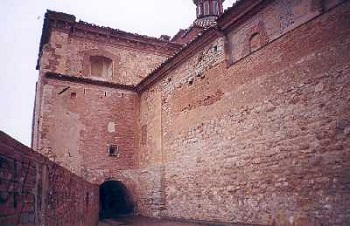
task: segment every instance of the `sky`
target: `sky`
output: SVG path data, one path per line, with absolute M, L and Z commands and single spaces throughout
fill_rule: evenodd
M 80 20 L 102 26 L 106 26 L 144 35 L 158 37 L 163 34 L 173 36 L 181 28 L 188 28 L 195 19 L 195 6 L 192 0 L 73 0 L 0 0 L 0 26 L 1 30 L 0 41 L 0 130 L 4 132 L 26 145 L 30 146 L 33 109 L 35 94 L 35 85 L 38 78 L 38 71 L 35 70 L 44 15 L 47 9 L 73 14 Z M 224 9 L 232 5 L 235 0 L 225 0 Z

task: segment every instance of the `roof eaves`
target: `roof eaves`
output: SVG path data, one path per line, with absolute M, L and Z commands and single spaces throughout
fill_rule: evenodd
M 107 27 L 99 26 L 82 21 L 76 22 L 76 16 L 64 13 L 48 10 L 46 11 L 43 25 L 41 38 L 39 46 L 39 50 L 36 68 L 38 71 L 40 67 L 40 59 L 42 55 L 43 46 L 49 42 L 51 31 L 54 25 L 51 23 L 55 23 L 55 21 L 60 21 L 65 23 L 73 28 L 77 28 L 84 29 L 94 32 L 115 37 L 119 36 L 121 38 L 142 43 L 149 45 L 154 45 L 163 48 L 171 49 L 171 51 L 177 51 L 183 46 L 175 42 L 167 41 L 158 38 L 141 35 L 135 33 L 131 33 L 120 30 Z
M 76 82 L 94 85 L 98 86 L 102 86 L 106 87 L 122 89 L 122 90 L 135 91 L 135 86 L 131 85 L 126 85 L 112 82 L 96 80 L 84 77 L 79 77 L 70 75 L 58 74 L 60 73 L 47 72 L 45 75 L 46 78 L 59 80 L 64 81 L 72 82 Z
M 261 3 L 267 3 L 272 1 L 274 0 L 237 0 L 233 5 L 233 6 L 225 10 L 225 12 L 219 17 L 217 21 L 219 29 L 225 32 L 226 33 L 231 30 L 233 29 L 234 25 L 238 23 L 238 22 L 242 22 L 242 18 L 245 17 L 250 16 L 249 13 L 253 12 L 256 8 L 260 7 L 264 4 Z
M 75 26 L 80 28 L 89 29 L 90 31 L 104 34 L 109 35 L 118 35 L 132 39 L 137 40 L 142 40 L 147 42 L 152 41 L 157 43 L 158 44 L 169 45 L 179 47 L 179 45 L 175 43 L 158 38 L 152 37 L 150 36 L 142 35 L 135 33 L 128 32 L 118 29 L 102 26 L 97 25 L 83 21 L 78 21 L 80 22 L 75 22 Z

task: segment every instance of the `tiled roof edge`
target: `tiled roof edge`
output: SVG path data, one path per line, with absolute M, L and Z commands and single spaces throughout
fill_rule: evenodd
M 49 42 L 49 39 L 51 34 L 51 30 L 53 26 L 53 21 L 57 21 L 62 22 L 68 26 L 72 28 L 87 29 L 90 31 L 102 34 L 107 34 L 113 36 L 120 36 L 125 39 L 129 39 L 133 41 L 138 41 L 141 43 L 146 43 L 149 45 L 155 45 L 162 48 L 170 48 L 174 50 L 180 49 L 182 45 L 174 42 L 168 41 L 158 38 L 128 32 L 118 29 L 96 25 L 82 21 L 76 22 L 76 18 L 74 15 L 48 10 L 46 11 L 44 20 L 39 48 L 38 58 L 36 68 L 38 70 L 40 66 L 40 59 L 42 55 L 42 50 L 44 45 Z

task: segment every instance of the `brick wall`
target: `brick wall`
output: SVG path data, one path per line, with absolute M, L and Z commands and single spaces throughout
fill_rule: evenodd
M 139 178 L 140 178 L 140 184 L 144 185 L 140 192 L 139 211 L 144 215 L 148 216 L 159 217 L 161 216 L 161 210 L 164 206 L 163 193 L 164 195 L 164 189 L 161 182 L 164 169 L 162 166 L 163 158 L 162 149 L 161 126 L 161 91 L 157 85 L 151 89 L 146 91 L 141 97 L 140 106 L 140 123 L 139 131 L 140 135 L 139 142 L 139 159 L 141 171 Z
M 92 182 L 101 183 L 107 178 L 111 177 L 120 170 L 133 169 L 137 166 L 138 124 L 137 120 L 138 114 L 138 95 L 131 91 L 87 83 L 83 83 L 71 81 L 62 81 L 58 77 L 52 78 L 46 77 L 42 83 L 42 103 L 41 111 L 42 117 L 40 121 L 39 131 L 40 137 L 37 142 L 36 149 L 41 153 L 75 173 Z M 110 156 L 107 149 L 109 145 L 117 145 L 119 149 L 115 155 Z
M 4 133 L 0 131 L 0 225 L 53 225 L 92 226 L 97 225 L 99 200 L 98 186 L 89 183 L 56 164 L 13 139 Z
M 164 209 L 161 214 L 167 217 L 215 221 L 238 222 L 274 225 L 348 225 L 350 221 L 350 213 L 347 207 L 350 200 L 349 176 L 350 164 L 349 122 L 350 68 L 349 2 L 344 3 L 335 8 L 329 1 L 323 1 L 324 8 L 316 13 L 306 10 L 321 2 L 297 1 L 300 7 L 293 8 L 291 16 L 298 14 L 298 18 L 292 21 L 289 28 L 284 27 L 277 37 L 268 39 L 258 51 L 243 52 L 244 45 L 249 47 L 249 43 L 234 43 L 243 50 L 232 52 L 238 55 L 227 65 L 219 53 L 224 41 L 220 38 L 175 69 L 164 79 L 152 87 L 153 94 L 148 90 L 142 94 L 140 107 L 158 110 L 151 106 L 158 105 L 153 102 L 147 103 L 149 96 L 161 96 L 161 119 L 157 119 L 152 112 L 147 112 L 148 118 L 141 118 L 141 124 L 147 125 L 147 149 L 140 149 L 140 154 L 147 163 L 157 161 L 153 154 L 156 141 L 161 143 L 164 167 L 164 178 L 161 185 L 164 189 Z M 240 25 L 252 31 L 258 26 L 253 21 L 263 18 L 259 13 L 254 19 Z M 211 66 L 203 62 L 203 55 L 210 59 L 213 54 L 218 54 Z M 284 1 L 277 1 L 263 10 L 268 12 Z M 241 34 L 229 33 L 230 40 L 238 40 Z M 161 125 L 161 131 L 153 130 L 159 121 Z M 161 132 L 161 141 L 152 138 Z M 229 50 L 225 54 L 233 54 Z M 277 22 L 277 27 L 283 23 Z
M 275 40 L 287 32 L 292 30 L 330 9 L 341 2 L 343 0 L 311 0 L 293 1 L 281 0 L 272 2 L 266 6 L 257 9 L 256 13 L 253 17 L 241 19 L 242 23 L 238 23 L 232 31 L 227 34 L 227 58 L 229 65 L 248 55 L 252 52 Z M 253 43 L 256 39 L 257 43 Z
M 170 53 L 166 54 L 157 52 L 157 50 L 151 46 L 148 47 L 149 49 L 142 50 L 136 46 L 124 46 L 117 42 L 112 44 L 111 42 L 105 41 L 95 41 L 88 38 L 90 37 L 71 35 L 61 30 L 53 30 L 50 37 L 50 41 L 44 45 L 43 54 L 40 60 L 41 64 L 40 69 L 41 72 L 52 72 L 70 75 L 89 77 L 98 80 L 104 80 L 127 85 L 135 85 L 138 83 L 170 55 Z M 90 77 L 90 67 L 89 63 L 90 57 L 95 55 L 104 56 L 113 60 L 113 75 L 111 78 L 95 77 Z M 92 33 L 90 36 L 94 36 Z
M 99 51 L 119 57 L 121 49 L 103 44 L 99 45 L 96 38 L 69 38 L 57 30 L 53 32 L 52 43 L 44 48 L 36 105 L 34 143 L 35 149 L 91 182 L 101 183 L 110 179 L 121 181 L 129 190 L 136 207 L 136 213 L 148 216 L 214 221 L 237 222 L 287 226 L 322 225 L 349 225 L 350 213 L 346 204 L 350 202 L 349 175 L 349 105 L 350 38 L 349 29 L 349 2 L 338 0 L 281 1 L 260 1 L 261 5 L 253 8 L 213 42 L 195 52 L 184 61 L 174 59 L 175 66 L 165 64 L 163 72 L 168 75 L 138 95 L 132 87 L 118 88 L 93 82 L 81 82 L 71 79 L 49 78 L 44 73 L 48 71 L 80 76 L 84 74 L 84 51 Z M 140 64 L 145 71 L 139 74 L 136 61 L 129 62 L 128 57 L 126 73 L 146 75 L 151 67 Z M 113 157 L 108 156 L 107 144 L 120 145 L 120 155 Z M 121 73 L 121 79 L 127 78 L 131 80 L 111 81 L 132 85 L 140 81 L 134 77 L 128 78 Z M 69 42 L 75 43 L 77 47 L 61 50 Z M 259 1 L 239 1 L 237 7 L 250 3 Z M 71 62 L 61 54 L 71 54 Z

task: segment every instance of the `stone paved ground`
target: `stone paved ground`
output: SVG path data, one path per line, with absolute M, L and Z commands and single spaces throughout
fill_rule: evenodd
M 98 225 L 99 226 L 113 226 L 122 225 L 143 226 L 201 226 L 205 225 L 210 226 L 208 225 L 215 226 L 230 226 L 228 225 L 237 226 L 248 226 L 250 225 L 242 224 L 220 224 L 200 223 L 190 223 L 182 222 L 167 220 L 161 220 L 142 217 L 120 217 L 122 218 L 115 219 L 111 219 L 101 220 Z

